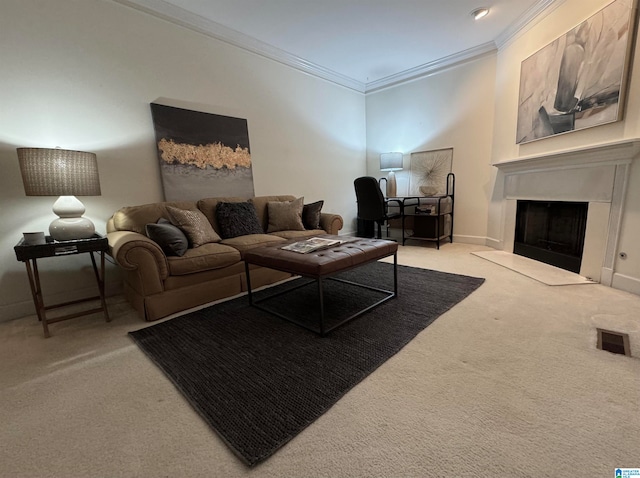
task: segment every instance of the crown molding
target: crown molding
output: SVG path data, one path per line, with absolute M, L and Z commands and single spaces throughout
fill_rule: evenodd
M 112 0 L 115 2 L 143 12 L 172 23 L 189 29 L 286 65 L 306 73 L 354 90 L 361 93 L 365 93 L 365 84 L 334 71 L 316 64 L 260 41 L 252 37 L 178 7 L 162 0 Z
M 516 35 L 539 21 L 566 0 L 541 0 L 530 8 L 494 41 L 450 55 L 369 83 L 364 83 L 337 72 L 316 64 L 213 21 L 207 19 L 162 0 L 111 0 L 117 3 L 137 10 L 253 53 L 288 66 L 305 73 L 323 79 L 364 94 L 373 92 L 436 73 L 468 61 L 472 61 L 500 49 Z
M 501 49 L 519 34 L 527 30 L 535 25 L 562 4 L 566 0 L 540 0 L 533 5 L 495 39 L 495 43 L 498 49 Z
M 400 72 L 372 82 L 367 83 L 365 93 L 369 93 L 393 86 L 433 74 L 458 65 L 467 62 L 474 60 L 497 51 L 497 49 L 494 42 L 487 42 L 487 43 L 444 57 L 422 65 L 406 70 Z
M 428 63 L 366 84 L 365 94 L 373 92 L 436 73 L 445 69 L 456 66 L 465 62 L 472 61 L 502 48 L 519 33 L 531 27 L 541 20 L 566 0 L 540 0 L 526 11 L 493 41 Z

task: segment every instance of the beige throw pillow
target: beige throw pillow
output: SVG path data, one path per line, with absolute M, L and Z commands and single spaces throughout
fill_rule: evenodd
M 204 214 L 198 210 L 185 210 L 170 206 L 167 206 L 167 210 L 171 218 L 171 222 L 186 234 L 193 248 L 195 248 L 207 243 L 218 242 L 221 240 L 220 236 L 216 233 Z
M 302 212 L 304 204 L 304 198 L 302 197 L 292 201 L 271 201 L 267 203 L 268 223 L 267 233 L 288 230 L 305 230 L 302 220 Z

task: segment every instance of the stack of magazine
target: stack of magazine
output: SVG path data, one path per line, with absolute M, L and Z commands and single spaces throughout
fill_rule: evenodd
M 435 211 L 435 206 L 433 205 L 424 205 L 422 206 L 416 206 L 415 209 L 415 214 L 422 215 L 433 215 Z
M 329 239 L 317 237 L 313 237 L 303 241 L 293 243 L 282 247 L 281 249 L 304 254 L 327 248 L 347 242 L 350 240 Z

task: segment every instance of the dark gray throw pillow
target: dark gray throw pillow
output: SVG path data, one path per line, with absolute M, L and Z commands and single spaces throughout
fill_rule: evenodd
M 316 229 L 320 229 L 320 222 L 321 210 L 324 202 L 325 201 L 321 200 L 316 202 L 304 205 L 302 213 L 302 221 L 304 225 L 305 229 L 309 230 Z
M 255 208 L 253 204 L 248 202 L 219 202 L 216 208 L 216 217 L 222 238 L 225 239 L 252 234 L 265 234 L 259 222 Z
M 160 218 L 157 223 L 150 223 L 145 226 L 146 233 L 149 238 L 158 244 L 167 256 L 183 256 L 188 248 L 188 240 L 184 233 L 177 227 L 172 224 L 166 219 Z

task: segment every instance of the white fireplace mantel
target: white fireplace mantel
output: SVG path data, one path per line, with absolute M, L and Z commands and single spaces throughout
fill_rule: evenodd
M 631 139 L 585 147 L 517 158 L 498 162 L 492 164 L 505 174 L 521 173 L 559 169 L 568 169 L 609 164 L 628 164 L 640 154 L 640 138 Z
M 640 156 L 640 137 L 625 140 L 501 161 L 492 164 L 504 179 L 500 188 L 502 192 L 502 227 L 499 248 L 512 252 L 515 226 L 516 201 L 520 199 L 563 201 L 582 201 L 590 203 L 581 274 L 595 279 L 606 285 L 612 286 L 614 264 L 624 207 L 624 200 L 631 161 Z

